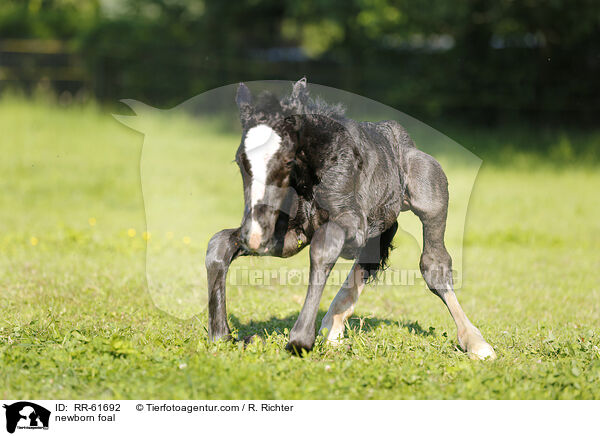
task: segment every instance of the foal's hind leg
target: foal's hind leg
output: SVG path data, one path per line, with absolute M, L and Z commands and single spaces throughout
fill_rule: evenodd
M 353 314 L 355 305 L 364 288 L 367 276 L 366 270 L 356 261 L 345 282 L 335 297 L 322 321 L 320 329 L 320 335 L 326 335 L 327 341 L 336 344 L 342 338 L 344 333 L 346 320 Z
M 320 332 L 323 335 L 327 332 L 326 338 L 328 342 L 335 344 L 342 338 L 344 333 L 346 320 L 353 314 L 355 305 L 360 296 L 369 277 L 375 275 L 383 266 L 387 260 L 393 239 L 398 227 L 397 221 L 392 226 L 386 230 L 378 237 L 372 238 L 368 240 L 366 245 L 361 251 L 357 260 L 342 287 L 335 297 L 322 321 Z
M 456 324 L 459 346 L 473 358 L 477 359 L 496 358 L 493 348 L 484 339 L 480 331 L 470 322 L 460 305 L 453 290 L 452 269 L 452 262 L 444 244 L 444 236 L 446 223 L 448 200 L 447 180 L 438 162 L 425 153 L 415 150 L 409 157 L 409 177 L 407 182 L 411 209 L 421 220 L 423 227 L 423 251 L 420 262 L 420 268 L 424 278 L 430 290 L 440 297 L 446 305 Z

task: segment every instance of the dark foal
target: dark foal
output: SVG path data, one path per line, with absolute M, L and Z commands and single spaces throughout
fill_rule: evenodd
M 401 211 L 412 210 L 423 224 L 423 251 L 420 262 L 420 268 L 430 290 L 440 297 L 448 308 L 457 326 L 459 344 L 471 357 L 484 359 L 496 357 L 494 351 L 464 313 L 453 290 L 451 259 L 444 245 L 444 239 L 448 202 L 447 178 L 435 159 L 416 148 L 406 131 L 395 121 L 358 122 L 345 117 L 342 109 L 309 98 L 305 78 L 293 85 L 292 94 L 280 101 L 271 93 L 262 93 L 254 102 L 248 88 L 240 83 L 236 97 L 243 129 L 242 140 L 235 157 L 243 178 L 245 209 L 241 227 L 219 231 L 209 242 L 206 259 L 209 291 L 209 336 L 211 340 L 231 337 L 227 319 L 225 286 L 228 267 L 237 256 L 262 255 L 290 257 L 310 244 L 310 280 L 306 298 L 298 318 L 290 333 L 288 349 L 297 353 L 313 348 L 315 338 L 315 325 L 319 304 L 327 277 L 339 257 L 356 260 L 352 270 L 322 321 L 321 332 L 333 344 L 343 336 L 345 322 L 351 314 L 365 283 L 385 265 L 397 226 L 397 217 Z

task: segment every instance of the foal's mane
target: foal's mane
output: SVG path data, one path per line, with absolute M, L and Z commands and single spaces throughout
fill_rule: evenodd
M 326 117 L 334 119 L 340 121 L 346 119 L 345 114 L 346 110 L 345 106 L 341 103 L 337 103 L 333 104 L 327 102 L 319 96 L 315 99 L 309 98 L 309 99 L 303 112 L 308 115 L 314 115 Z
M 325 117 L 340 121 L 345 120 L 346 107 L 341 103 L 329 103 L 319 96 L 315 98 L 307 97 L 304 102 L 300 102 L 292 95 L 286 95 L 280 100 L 270 91 L 263 91 L 258 95 L 255 106 L 258 112 L 274 114 L 278 112 L 283 114 L 283 116 L 300 115 L 313 115 Z

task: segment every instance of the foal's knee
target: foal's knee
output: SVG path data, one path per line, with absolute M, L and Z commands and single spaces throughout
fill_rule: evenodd
M 217 233 L 211 239 L 208 244 L 205 260 L 205 266 L 209 272 L 217 270 L 227 269 L 231 261 L 236 248 L 235 242 L 232 238 L 234 234 L 234 230 L 227 229 Z
M 217 239 L 218 233 L 210 240 L 208 245 L 205 260 L 205 265 L 208 271 L 219 269 L 224 266 L 225 260 L 223 255 L 222 250 L 219 250 L 220 242 L 218 238 Z
M 452 261 L 448 252 L 444 249 L 440 249 L 435 251 L 424 251 L 421 256 L 420 263 L 420 269 L 425 280 L 430 290 L 434 291 L 447 290 L 448 286 L 452 286 Z

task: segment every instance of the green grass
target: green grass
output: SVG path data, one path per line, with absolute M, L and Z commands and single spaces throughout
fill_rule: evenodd
M 177 147 L 145 156 L 163 161 L 146 188 L 149 197 L 142 199 L 139 165 L 143 136 L 123 126 L 96 106 L 63 108 L 9 97 L 0 100 L 0 367 L 0 398 L 208 398 L 357 399 L 448 398 L 547 399 L 600 398 L 600 257 L 599 168 L 584 155 L 579 160 L 571 155 L 568 166 L 534 152 L 521 154 L 513 166 L 507 151 L 502 159 L 484 162 L 472 195 L 467 218 L 463 256 L 464 284 L 458 295 L 466 312 L 499 354 L 495 362 L 473 362 L 458 349 L 453 322 L 440 301 L 425 289 L 421 279 L 408 286 L 369 286 L 361 298 L 342 347 L 333 348 L 318 341 L 314 351 L 303 359 L 291 356 L 282 349 L 303 301 L 304 286 L 228 286 L 229 321 L 239 337 L 259 333 L 265 340 L 249 345 L 207 342 L 205 300 L 203 256 L 207 241 L 214 232 L 240 223 L 241 182 L 232 158 L 240 137 L 224 133 L 209 122 L 199 123 L 181 118 L 155 121 L 154 137 L 177 142 Z M 399 234 L 391 265 L 411 269 L 418 268 L 419 246 L 411 236 Z M 306 251 L 291 259 L 243 259 L 233 265 L 237 268 L 306 268 Z M 464 130 L 458 137 L 471 148 L 481 140 L 490 148 L 511 150 L 509 130 L 498 138 Z M 568 153 L 565 143 L 587 142 L 586 150 L 598 150 L 598 133 L 569 135 L 568 131 L 556 136 L 556 153 Z M 162 208 L 152 201 L 152 193 L 173 190 L 173 202 Z M 149 290 L 145 278 L 147 254 L 150 274 L 156 271 L 160 285 Z M 321 307 L 320 319 L 338 289 L 327 285 Z M 148 225 L 153 230 L 146 253 L 144 199 L 151 213 Z M 458 221 L 450 216 L 449 239 L 456 238 Z M 180 203 L 182 185 L 191 198 Z M 460 185 L 460 170 L 449 177 Z M 164 186 L 151 185 L 164 177 Z M 160 259 L 168 260 L 161 270 Z

